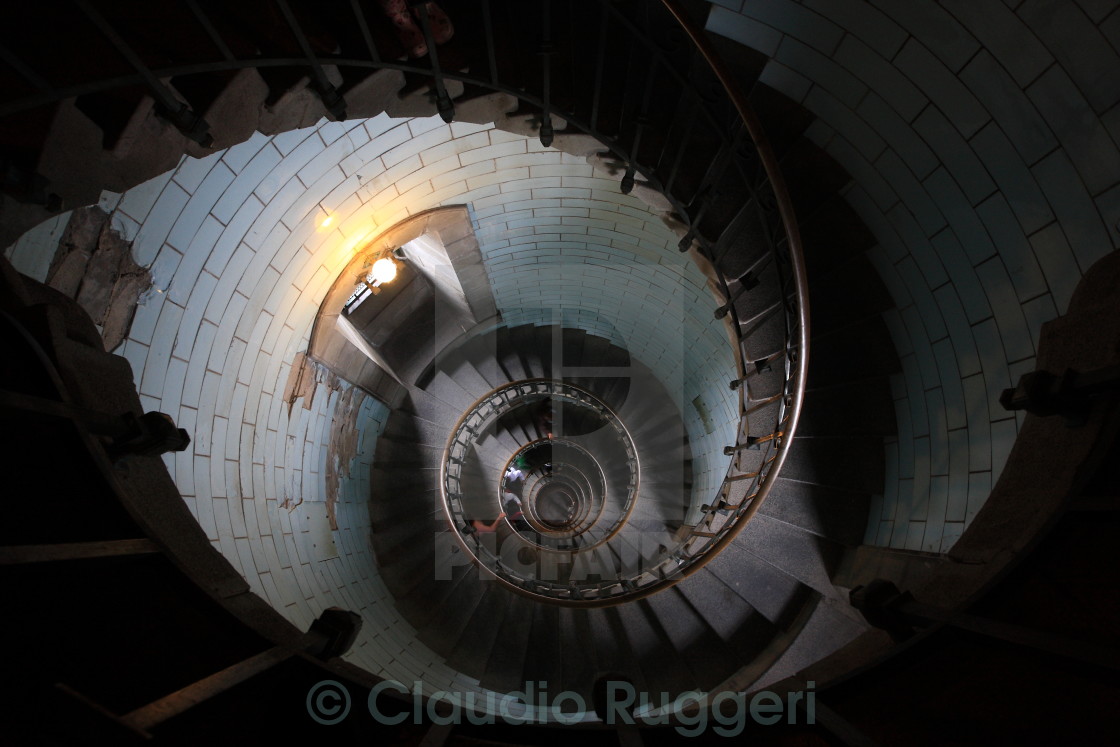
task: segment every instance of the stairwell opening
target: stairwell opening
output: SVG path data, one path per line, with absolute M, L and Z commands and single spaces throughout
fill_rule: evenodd
M 342 365 L 343 351 L 355 349 L 328 323 L 354 288 L 346 265 L 373 239 L 392 249 L 425 234 L 441 234 L 445 246 L 474 242 L 483 260 L 472 279 L 459 276 L 465 297 L 485 319 L 485 288 L 502 320 L 490 329 L 500 336 L 553 327 L 582 335 L 554 337 L 564 375 L 608 382 L 629 379 L 641 359 L 670 395 L 667 408 L 688 417 L 688 403 L 702 391 L 717 407 L 723 428 L 713 433 L 684 421 L 673 438 L 692 447 L 692 496 L 679 507 L 696 509 L 726 470 L 722 446 L 734 441 L 735 405 L 726 383 L 734 373 L 722 326 L 708 311 L 709 280 L 674 248 L 679 238 L 656 209 L 618 191 L 616 179 L 577 157 L 487 125 L 444 125 L 436 120 L 393 120 L 384 116 L 362 122 L 332 123 L 274 138 L 259 137 L 204 159 L 185 159 L 176 170 L 105 201 L 115 225 L 121 225 L 136 257 L 150 264 L 157 293 L 138 307 L 133 332 L 119 350 L 132 365 L 145 407 L 170 412 L 197 436 L 193 450 L 164 460 L 187 504 L 213 543 L 259 594 L 298 626 L 305 627 L 321 608 L 335 604 L 357 610 L 377 634 L 361 639 L 347 658 L 377 675 L 424 683 L 424 689 L 479 687 L 418 640 L 419 631 L 394 612 L 393 595 L 375 573 L 364 499 L 377 475 L 369 472 L 385 448 L 390 412 L 401 403 L 402 385 L 358 351 L 353 369 Z M 323 530 L 309 518 L 326 504 L 336 552 L 319 553 L 312 535 Z M 613 341 L 634 356 L 607 367 L 591 351 L 609 350 Z M 308 367 L 295 396 L 283 396 L 292 367 Z M 425 157 L 441 144 L 456 158 L 425 167 Z M 418 168 L 425 188 L 403 189 Z M 327 447 L 343 432 L 348 448 Z M 385 173 L 370 177 L 371 162 Z M 323 477 L 339 480 L 329 491 Z
M 873 11 L 876 21 L 854 19 L 818 3 L 804 13 L 796 6 L 774 9 L 764 24 L 749 7 L 724 27 L 746 44 L 760 48 L 762 79 L 820 115 L 806 135 L 842 162 L 856 178 L 844 194 L 883 243 L 868 253 L 887 282 L 901 312 L 889 309 L 890 334 L 908 360 L 903 385 L 893 391 L 899 414 L 899 437 L 887 454 L 889 490 L 900 489 L 872 505 L 881 525 L 866 541 L 947 551 L 980 508 L 998 474 L 1020 424 L 989 407 L 993 387 L 1031 367 L 1040 325 L 1064 309 L 1082 268 L 1115 244 L 1115 173 L 1100 165 L 1114 163 L 1117 151 L 1104 130 L 1113 126 L 1115 94 L 1093 72 L 1110 66 L 1084 62 L 1115 59 L 1103 37 L 1116 24 L 1101 24 L 1109 10 L 1069 6 L 1056 24 L 1036 4 L 1026 3 L 1000 21 L 1001 34 L 1030 43 L 1016 45 L 1024 54 L 1007 53 L 1000 37 L 993 45 L 983 23 L 971 29 L 964 6 L 948 8 L 927 2 Z M 259 548 L 251 541 L 246 548 L 237 522 L 248 520 L 244 510 L 217 542 L 243 565 Z M 162 389 L 158 350 L 142 387 L 147 400 L 178 401 Z M 807 60 L 795 51 L 827 44 L 830 35 L 843 33 L 830 57 Z M 309 392 L 336 396 L 328 376 L 309 376 Z M 902 87 L 881 88 L 860 99 L 861 85 L 886 76 Z M 761 526 L 777 533 L 797 512 L 783 504 L 789 512 Z M 932 35 L 922 18 L 931 14 L 953 33 Z M 184 379 L 183 358 L 171 355 L 170 378 Z M 735 12 L 724 2 L 714 9 L 712 21 Z M 313 412 L 325 399 L 317 394 L 302 399 Z M 975 248 L 995 243 L 994 254 L 972 257 Z M 958 195 L 958 185 L 970 194 L 949 204 L 941 198 Z M 806 458 L 791 475 L 808 475 Z M 1027 56 L 1038 69 L 1021 75 Z M 222 522 L 221 509 L 213 509 L 209 521 Z M 927 97 L 935 102 L 918 116 L 920 105 Z M 1078 40 L 1077 55 L 1069 52 L 1069 39 Z M 240 474 L 238 491 L 253 481 Z M 205 466 L 189 479 L 214 472 Z M 941 314 L 948 329 L 936 330 Z M 958 93 L 944 100 L 946 88 Z M 939 285 L 943 268 L 950 276 Z

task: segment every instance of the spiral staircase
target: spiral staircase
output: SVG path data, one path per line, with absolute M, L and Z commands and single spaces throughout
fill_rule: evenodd
M 714 689 L 746 664 L 769 668 L 778 652 L 786 655 L 770 679 L 802 668 L 865 629 L 829 580 L 844 548 L 861 541 L 866 508 L 857 501 L 817 522 L 814 502 L 826 488 L 780 477 L 775 495 L 750 524 L 720 555 L 664 591 L 619 604 L 599 591 L 605 587 L 621 588 L 627 556 L 655 568 L 678 546 L 690 499 L 690 447 L 679 414 L 657 380 L 621 348 L 579 330 L 530 325 L 500 329 L 474 339 L 439 361 L 424 386 L 411 389 L 407 406 L 394 411 L 379 441 L 370 506 L 379 568 L 403 613 L 426 644 L 485 688 L 508 693 L 528 682 L 548 682 L 551 690 L 577 692 L 589 703 L 596 672 L 627 672 L 642 692 L 671 694 Z M 526 393 L 550 392 L 557 415 L 553 437 L 554 471 L 561 471 L 560 442 L 583 444 L 616 500 L 632 482 L 624 451 L 616 447 L 600 422 L 579 417 L 578 408 L 564 407 L 551 384 L 562 366 L 600 368 L 603 377 L 564 380 L 612 410 L 633 438 L 641 483 L 632 511 L 623 516 L 613 538 L 586 530 L 582 547 L 561 533 L 553 545 L 539 546 L 540 532 L 518 532 L 506 521 L 496 533 L 499 552 L 479 550 L 480 533 L 471 529 L 471 518 L 494 519 L 502 510 L 503 474 L 517 452 L 549 438 L 530 405 L 516 407 L 480 432 L 460 489 L 454 480 L 449 488 L 474 496 L 472 507 L 449 516 L 441 486 L 441 461 L 461 416 L 494 391 L 518 382 Z M 495 554 L 516 567 L 519 549 L 558 556 L 549 564 L 542 558 L 505 576 L 493 571 Z M 580 566 L 598 548 L 602 562 Z M 598 516 L 609 527 L 622 511 Z M 544 569 L 554 570 L 548 584 L 536 576 Z M 524 497 L 526 513 L 530 513 L 529 476 Z M 447 537 L 449 517 L 459 538 Z M 563 351 L 563 362 L 552 360 L 553 350 Z
M 646 693 L 669 693 L 771 683 L 803 668 L 868 629 L 830 580 L 846 547 L 861 544 L 869 492 L 876 490 L 881 464 L 867 470 L 819 469 L 824 460 L 854 465 L 876 451 L 849 439 L 840 424 L 857 413 L 872 439 L 882 437 L 878 424 L 892 422 L 889 397 L 850 399 L 851 389 L 880 385 L 892 365 L 864 365 L 858 377 L 836 372 L 827 336 L 840 337 L 831 322 L 820 325 L 823 353 L 808 396 L 830 398 L 829 417 L 805 418 L 814 437 L 798 449 L 783 449 L 783 428 L 800 403 L 804 352 L 798 339 L 797 251 L 780 226 L 792 207 L 766 185 L 764 168 L 701 56 L 684 44 L 673 17 L 645 7 L 567 9 L 563 23 L 537 8 L 472 11 L 447 4 L 459 24 L 457 36 L 425 69 L 381 60 L 376 51 L 393 49 L 394 40 L 376 23 L 364 36 L 379 72 L 339 65 L 343 81 L 326 82 L 317 56 L 332 44 L 305 7 L 282 19 L 260 11 L 256 48 L 305 55 L 312 65 L 311 106 L 343 114 L 332 90 L 351 97 L 350 112 L 370 107 L 369 82 L 384 88 L 386 72 L 404 68 L 400 101 L 430 97 L 447 120 L 497 89 L 518 91 L 523 105 L 544 107 L 531 126 L 545 145 L 564 132 L 551 121 L 589 107 L 590 129 L 608 148 L 599 159 L 622 175 L 622 191 L 664 184 L 682 227 L 681 251 L 695 247 L 726 299 L 716 314 L 740 329 L 743 363 L 732 387 L 742 393 L 745 410 L 741 444 L 727 446 L 728 479 L 715 495 L 693 495 L 690 446 L 679 407 L 652 374 L 623 348 L 578 329 L 543 326 L 498 327 L 440 355 L 408 392 L 378 442 L 370 509 L 378 571 L 422 641 L 482 687 L 506 692 L 530 681 L 580 693 L 588 703 L 597 673 L 621 672 Z M 135 68 L 148 87 L 89 92 L 57 106 L 52 128 L 37 131 L 41 140 L 10 151 L 19 178 L 12 187 L 32 221 L 37 201 L 54 210 L 60 192 L 68 204 L 97 199 L 90 187 L 115 187 L 142 179 L 146 169 L 164 169 L 173 129 L 142 142 L 150 97 L 165 120 L 174 106 L 115 28 L 138 34 L 144 13 L 124 21 L 119 9 L 80 4 L 84 15 Z M 584 527 L 546 538 L 502 524 L 498 538 L 558 558 L 556 578 L 519 580 L 488 568 L 470 518 L 493 519 L 501 509 L 501 475 L 517 451 L 543 439 L 557 456 L 566 441 L 586 455 L 582 470 L 603 475 L 574 501 L 604 501 Z M 554 441 L 525 406 L 498 419 L 477 442 L 458 484 L 448 488 L 445 450 L 461 417 L 485 395 L 510 384 L 540 381 L 558 416 Z M 241 137 L 244 81 L 193 69 L 171 79 L 176 91 L 209 120 L 210 134 L 182 108 L 171 120 L 189 141 L 224 144 Z M 544 89 L 518 61 L 531 52 L 532 37 L 511 34 L 526 14 L 547 45 L 553 32 L 574 65 L 578 24 L 598 29 L 598 56 L 570 77 L 544 75 Z M 109 162 L 86 164 L 101 176 L 57 171 L 61 142 L 82 140 L 91 122 L 101 131 Z M 277 127 L 285 110 L 309 105 L 289 67 L 259 67 Z M 806 227 L 835 221 L 838 202 L 821 183 L 810 153 L 801 195 Z M 595 419 L 559 402 L 562 385 L 615 416 L 631 450 L 595 441 Z M 678 108 L 657 108 L 651 96 L 658 81 L 685 92 L 692 88 L 712 112 L 703 126 L 687 122 L 689 94 Z M 201 28 L 213 40 L 215 22 L 238 56 L 252 46 L 231 30 L 245 11 L 195 7 Z M 881 324 L 874 312 L 884 294 L 868 293 L 862 318 L 842 296 L 831 299 L 850 323 L 844 338 Z M 500 85 L 458 84 L 448 69 L 470 69 L 471 58 L 489 58 L 490 76 L 507 75 Z M 629 69 L 644 48 L 657 51 L 660 69 L 648 70 L 639 89 L 607 71 Z M 580 590 L 573 571 L 583 557 L 573 538 L 604 559 Z M 826 268 L 858 272 L 859 245 L 842 257 L 822 242 Z M 563 367 L 619 369 L 620 375 L 565 379 Z M 792 131 L 779 145 L 795 168 L 805 146 Z M 833 319 L 826 288 L 840 286 L 836 272 L 822 273 L 822 319 Z M 455 492 L 493 496 L 455 509 L 448 497 Z M 297 43 L 275 46 L 280 23 L 291 25 Z M 608 36 L 636 29 L 642 32 L 626 45 L 605 44 Z M 182 54 L 194 23 L 164 54 Z M 791 451 L 788 476 L 767 470 Z M 361 38 L 337 37 L 343 55 Z M 740 58 L 741 75 L 758 74 Z M 35 169 L 51 174 L 49 187 Z M 690 539 L 704 547 L 687 552 Z
M 10 240 L 60 207 L 95 202 L 102 188 L 124 189 L 172 167 L 182 153 L 236 143 L 257 128 L 278 132 L 330 116 L 439 112 L 447 119 L 485 109 L 495 92 L 519 97 L 505 124 L 563 148 L 566 135 L 588 131 L 604 145 L 598 162 L 616 171 L 622 191 L 663 192 L 686 249 L 710 274 L 719 296 L 712 309 L 729 323 L 738 370 L 730 385 L 742 395 L 739 440 L 727 446 L 726 479 L 713 495 L 698 495 L 692 483 L 693 448 L 672 395 L 623 347 L 574 327 L 499 324 L 441 351 L 417 379 L 406 381 L 377 447 L 370 501 L 371 539 L 380 574 L 418 639 L 483 688 L 506 692 L 537 681 L 591 698 L 599 674 L 620 673 L 646 693 L 759 689 L 795 675 L 870 629 L 833 580 L 846 552 L 863 543 L 869 499 L 883 484 L 882 442 L 895 428 L 888 378 L 900 367 L 880 314 L 891 302 L 864 254 L 872 239 L 837 193 L 848 177 L 802 136 L 809 115 L 756 80 L 762 61 L 744 50 L 726 49 L 728 64 L 716 75 L 675 24 L 703 14 L 706 3 L 669 4 L 677 18 L 642 3 L 591 3 L 550 12 L 503 3 L 447 4 L 458 35 L 425 61 L 404 61 L 392 32 L 358 4 L 244 3 L 224 10 L 209 2 L 184 3 L 179 32 L 154 45 L 149 24 L 168 25 L 165 16 L 81 2 L 82 18 L 67 16 L 65 33 L 82 40 L 98 28 L 89 72 L 54 88 L 46 82 L 67 64 L 18 61 L 46 43 L 34 21 L 15 54 L 10 90 L 21 116 L 6 118 L 4 239 Z M 372 678 L 332 657 L 332 646 L 297 646 L 290 626 L 231 580 L 180 505 L 157 517 L 135 498 L 124 498 L 127 515 L 98 524 L 78 501 L 63 534 L 13 532 L 4 544 L 41 546 L 155 535 L 160 542 L 113 551 L 138 560 L 69 560 L 5 570 L 29 599 L 58 572 L 71 596 L 107 588 L 98 581 L 112 565 L 137 589 L 163 585 L 165 594 L 119 596 L 111 633 L 78 636 L 76 644 L 166 659 L 158 634 L 130 640 L 131 621 L 158 608 L 169 631 L 219 641 L 199 661 L 180 654 L 176 671 L 156 677 L 138 663 L 124 684 L 93 675 L 40 703 L 19 701 L 33 715 L 19 721 L 45 743 L 82 729 L 129 739 L 137 722 L 115 716 L 221 667 L 280 648 L 313 650 L 193 711 L 179 712 L 157 736 L 170 741 L 208 735 L 207 719 L 235 722 L 242 704 L 263 715 L 297 690 L 326 671 L 369 688 Z M 69 404 L 49 412 L 63 421 L 34 432 L 90 457 L 54 487 L 70 496 L 81 492 L 82 475 L 107 486 L 101 504 L 119 513 L 118 494 L 174 487 L 153 457 L 136 456 L 132 476 L 117 477 L 106 457 L 106 425 L 89 425 L 100 395 L 75 373 L 97 359 L 104 380 L 121 379 L 75 305 L 6 273 L 6 311 L 19 323 L 5 330 L 13 340 L 35 339 L 26 355 L 65 385 L 43 388 L 6 370 L 6 388 Z M 507 467 L 519 452 L 531 457 L 520 499 L 532 521 L 529 530 L 502 519 L 493 533 L 476 528 L 506 510 Z M 469 435 L 469 453 L 457 464 L 450 455 L 467 415 L 501 392 L 507 407 Z M 67 679 L 67 662 L 24 651 L 15 669 L 39 672 L 36 688 Z M 748 96 L 727 99 L 720 81 L 748 94 L 763 122 L 738 117 Z M 114 385 L 113 406 L 140 415 L 135 393 Z M 25 506 L 19 525 L 43 527 L 44 506 Z M 53 457 L 20 452 L 12 459 L 49 471 Z M 291 722 L 272 734 L 322 736 L 305 722 Z M 385 737 L 377 725 L 350 723 L 352 738 Z M 43 725 L 56 713 L 70 714 L 79 730 Z M 41 626 L 38 648 L 64 633 L 60 624 Z M 593 545 L 599 565 L 578 574 L 584 547 Z M 198 587 L 210 593 L 187 614 L 181 608 Z M 404 726 L 392 735 L 407 744 L 425 734 Z M 552 402 L 554 430 L 539 417 L 543 401 Z M 546 506 L 550 489 L 566 507 L 557 514 Z M 567 509 L 600 516 L 577 526 Z M 568 367 L 598 370 L 597 376 L 565 376 Z M 810 295 L 814 306 L 811 339 L 804 314 Z M 221 63 L 196 53 L 215 45 Z M 566 465 L 577 478 L 557 489 Z M 643 50 L 655 50 L 653 66 L 642 67 Z M 634 40 L 614 45 L 608 30 Z M 28 13 L 52 13 L 49 2 Z

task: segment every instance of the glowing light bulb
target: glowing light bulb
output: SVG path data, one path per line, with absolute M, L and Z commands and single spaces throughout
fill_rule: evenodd
M 320 228 L 326 228 L 331 224 L 333 220 L 333 216 L 329 215 L 323 219 L 320 224 Z
M 380 284 L 389 282 L 395 278 L 397 273 L 397 268 L 395 263 L 389 258 L 382 258 L 373 263 L 369 275 L 370 281 L 374 283 Z

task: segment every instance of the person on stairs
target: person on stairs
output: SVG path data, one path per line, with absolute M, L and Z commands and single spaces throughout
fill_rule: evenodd
M 513 489 L 518 482 L 523 482 L 526 476 L 527 463 L 523 455 L 518 455 L 510 465 L 505 474 L 508 489 Z
M 493 521 L 488 524 L 479 519 L 472 519 L 470 522 L 470 526 L 474 532 L 481 533 L 492 533 L 497 531 L 502 519 L 506 517 L 506 513 L 502 513 Z
M 520 532 L 531 530 L 531 525 L 525 520 L 522 508 L 521 500 L 514 492 L 506 491 L 503 496 L 503 503 L 505 510 L 505 514 L 515 529 Z

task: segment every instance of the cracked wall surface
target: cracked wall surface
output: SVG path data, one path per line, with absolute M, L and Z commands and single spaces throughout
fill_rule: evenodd
M 737 402 L 727 385 L 735 370 L 704 274 L 676 251 L 677 236 L 664 222 L 662 209 L 620 193 L 617 179 L 595 169 L 584 157 L 541 147 L 539 141 L 484 125 L 445 124 L 437 118 L 401 120 L 382 115 L 366 121 L 329 122 L 271 137 L 261 136 L 203 159 L 184 158 L 176 170 L 102 201 L 114 230 L 130 243 L 134 261 L 150 273 L 152 284 L 119 351 L 131 363 L 144 409 L 166 412 L 194 436 L 190 449 L 164 459 L 185 501 L 216 548 L 244 575 L 253 589 L 302 629 L 325 607 L 335 605 L 360 612 L 364 631 L 347 658 L 377 674 L 440 688 L 476 688 L 418 642 L 379 579 L 369 543 L 368 479 L 377 439 L 387 414 L 385 406 L 304 358 L 321 301 L 357 250 L 405 218 L 444 205 L 467 205 L 495 301 L 507 324 L 560 321 L 619 341 L 666 382 L 690 428 L 698 493 L 715 487 L 727 464 L 721 448 L 734 440 Z M 690 402 L 702 394 L 710 412 L 708 427 Z

